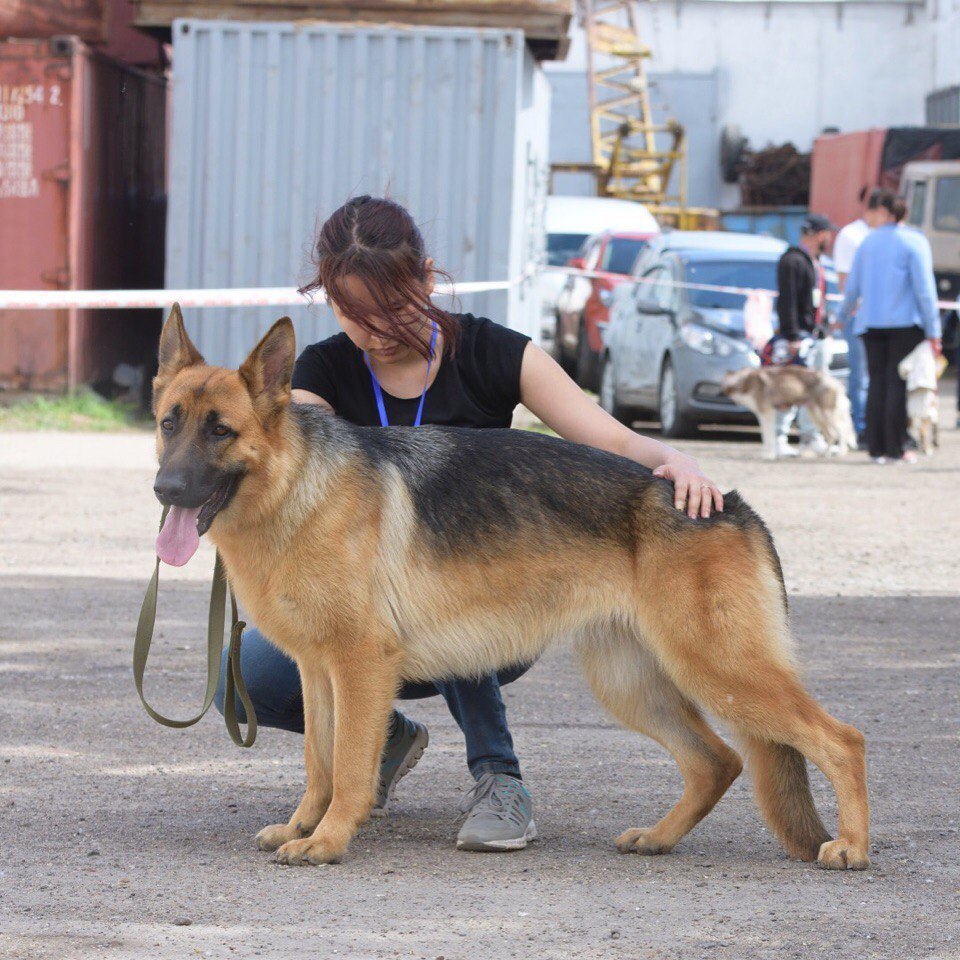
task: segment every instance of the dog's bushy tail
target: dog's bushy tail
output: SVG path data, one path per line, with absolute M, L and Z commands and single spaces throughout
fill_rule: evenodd
M 776 836 L 790 855 L 807 862 L 816 861 L 821 844 L 831 839 L 814 805 L 805 759 L 800 752 L 790 746 L 747 735 L 741 737 L 753 783 L 756 800 L 765 819 Z
M 852 418 L 850 401 L 842 386 L 837 396 L 837 401 L 835 422 L 840 435 L 839 441 L 850 450 L 856 450 L 858 445 L 857 437 Z

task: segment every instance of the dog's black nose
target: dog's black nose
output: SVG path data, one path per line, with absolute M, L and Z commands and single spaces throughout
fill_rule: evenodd
M 182 475 L 157 476 L 154 486 L 155 493 L 160 502 L 166 505 L 176 505 L 187 489 L 186 478 Z

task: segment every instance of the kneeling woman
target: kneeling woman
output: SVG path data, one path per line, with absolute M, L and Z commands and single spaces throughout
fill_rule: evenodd
M 387 199 L 356 197 L 335 212 L 323 226 L 316 247 L 318 274 L 308 289 L 323 289 L 343 332 L 303 350 L 293 374 L 293 401 L 317 404 L 358 425 L 374 426 L 430 424 L 476 428 L 509 428 L 515 407 L 521 402 L 562 437 L 634 459 L 675 484 L 675 505 L 695 518 L 723 508 L 719 488 L 702 474 L 695 460 L 654 439 L 642 437 L 614 420 L 580 390 L 553 360 L 524 336 L 486 319 L 446 312 L 431 303 L 435 270 L 417 226 L 406 209 Z M 499 687 L 523 674 L 529 665 L 476 681 L 456 680 L 404 686 L 402 700 L 442 694 L 465 737 L 468 767 L 476 782 L 462 809 L 468 815 L 458 835 L 457 848 L 471 850 L 518 850 L 536 836 L 530 796 L 522 781 Z M 244 634 L 240 666 L 261 725 L 304 732 L 303 706 L 297 667 L 254 629 Z M 374 814 L 385 812 L 397 782 L 416 764 L 427 744 L 427 728 L 395 710 L 382 762 Z M 224 691 L 221 685 L 216 702 L 222 712 Z

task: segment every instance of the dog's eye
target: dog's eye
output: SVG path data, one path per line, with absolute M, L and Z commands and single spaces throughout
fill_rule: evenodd
M 162 420 L 160 425 L 163 432 L 168 433 L 173 431 L 174 425 L 173 420 L 169 418 L 166 418 Z
M 222 424 L 219 424 L 214 427 L 212 431 L 213 435 L 220 437 L 224 437 L 230 434 L 231 432 L 229 428 Z

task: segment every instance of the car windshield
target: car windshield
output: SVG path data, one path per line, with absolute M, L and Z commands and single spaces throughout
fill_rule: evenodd
M 777 292 L 777 261 L 767 260 L 714 261 L 686 261 L 685 268 L 685 281 L 689 283 L 726 287 L 757 288 Z M 743 309 L 746 294 L 732 293 L 710 290 L 687 289 L 687 299 L 692 306 L 708 309 L 712 308 L 734 310 Z
M 547 235 L 547 263 L 552 266 L 563 266 L 572 258 L 577 255 L 583 243 L 587 238 L 587 234 L 552 233 Z
M 604 255 L 604 261 L 603 270 L 618 274 L 629 275 L 636 259 L 639 254 L 648 244 L 647 240 L 639 238 L 627 238 L 613 237 L 608 243 Z

